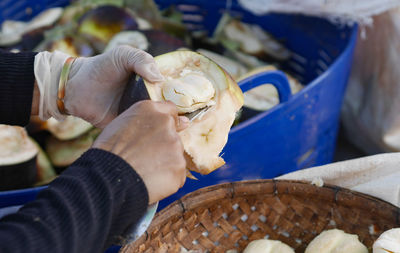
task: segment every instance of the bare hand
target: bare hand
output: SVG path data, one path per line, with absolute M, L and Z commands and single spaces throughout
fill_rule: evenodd
M 106 127 L 94 143 L 93 147 L 102 149 L 113 153 L 119 156 L 129 163 L 142 178 L 148 190 L 150 204 L 160 200 L 174 193 L 184 184 L 186 177 L 186 162 L 184 156 L 184 150 L 179 136 L 177 132 L 185 129 L 188 125 L 188 118 L 178 116 L 176 106 L 170 102 L 141 101 L 135 104 L 116 118 Z

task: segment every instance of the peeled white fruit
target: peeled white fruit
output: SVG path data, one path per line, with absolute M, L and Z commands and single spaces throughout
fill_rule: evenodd
M 197 52 L 198 52 L 214 61 L 215 62 L 227 71 L 235 80 L 237 79 L 248 72 L 247 68 L 238 62 L 231 59 L 222 55 L 220 55 L 214 52 L 209 51 L 205 49 L 198 49 Z
M 358 235 L 348 234 L 341 230 L 335 229 L 324 231 L 322 233 L 312 240 L 310 244 L 306 247 L 305 253 L 342 253 L 346 252 L 357 253 L 368 253 L 368 249 L 358 240 Z
M 51 8 L 42 12 L 30 21 L 29 22 L 13 21 L 7 21 L 3 22 L 2 27 L 0 34 L 0 46 L 7 46 L 21 41 L 23 34 L 40 28 L 49 26 L 53 24 L 61 17 L 64 8 Z
M 239 43 L 242 50 L 247 53 L 252 54 L 256 54 L 263 51 L 263 45 L 261 41 L 256 37 L 255 36 L 251 30 L 250 26 L 241 22 L 236 20 L 232 20 L 231 22 L 227 24 L 224 30 L 225 34 L 227 38 Z
M 0 125 L 0 191 L 19 189 L 32 186 L 35 182 L 38 175 L 36 162 L 37 162 L 38 149 L 30 138 L 29 138 L 25 129 L 21 127 L 5 125 Z
M 277 41 L 269 34 L 263 30 L 260 26 L 244 23 L 234 19 L 233 19 L 223 27 L 223 32 L 226 38 L 231 41 L 238 43 L 240 47 L 240 50 L 248 54 L 262 57 L 267 55 L 274 58 L 278 60 L 286 60 L 290 58 L 291 52 L 282 45 Z
M 207 111 L 202 115 L 193 119 L 190 123 L 189 127 L 179 133 L 186 153 L 189 156 L 192 163 L 188 162 L 188 168 L 203 174 L 207 174 L 220 167 L 226 162 L 219 156 L 227 141 L 229 131 L 234 121 L 236 112 L 240 109 L 243 104 L 243 94 L 237 84 L 225 70 L 208 58 L 198 53 L 190 51 L 176 51 L 166 54 L 154 57 L 160 71 L 165 78 L 165 81 L 157 83 L 151 83 L 143 81 L 149 98 L 155 101 L 164 101 L 168 100 L 174 102 L 177 106 L 179 113 L 183 115 L 203 108 L 208 107 Z
M 143 33 L 136 31 L 124 31 L 118 33 L 112 37 L 112 39 L 108 42 L 107 46 L 104 51 L 108 51 L 118 46 L 123 45 L 128 45 L 142 50 L 147 51 L 149 47 L 149 43 L 146 37 Z
M 261 239 L 259 240 L 255 240 L 250 243 L 243 252 L 244 253 L 294 253 L 294 251 L 292 248 L 285 244 L 280 241 L 274 240 Z
M 373 246 L 373 253 L 400 253 L 400 228 L 395 228 L 382 233 L 380 236 L 375 242 Z

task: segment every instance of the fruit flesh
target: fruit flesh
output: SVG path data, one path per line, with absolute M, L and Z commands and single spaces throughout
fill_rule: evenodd
M 285 244 L 280 241 L 274 240 L 261 239 L 259 240 L 255 240 L 250 243 L 249 244 L 243 252 L 244 253 L 273 253 L 277 252 L 282 253 L 294 253 L 294 251 L 292 248 Z
M 171 101 L 177 105 L 179 113 L 187 113 L 192 112 L 198 109 L 204 108 L 206 106 L 213 105 L 214 101 L 213 100 L 215 94 L 215 90 L 211 82 L 206 78 L 202 72 L 185 69 L 183 69 L 178 78 L 167 78 L 167 80 L 164 84 L 162 88 L 162 95 L 165 100 Z
M 91 124 L 79 118 L 71 116 L 69 116 L 63 121 L 58 121 L 53 118 L 50 118 L 50 119 L 46 121 L 47 129 L 56 137 L 60 140 L 70 140 L 82 135 L 94 127 Z
M 199 49 L 196 51 L 204 55 L 212 60 L 218 64 L 222 67 L 237 80 L 238 78 L 248 72 L 248 69 L 240 64 L 240 63 L 224 56 L 204 49 Z
M 235 119 L 235 114 L 236 112 L 235 105 L 231 96 L 228 92 L 223 92 L 220 96 L 220 103 L 210 108 L 205 115 L 200 118 L 195 120 L 195 123 L 190 125 L 189 127 L 179 133 L 185 150 L 188 155 L 190 155 L 194 163 L 195 167 L 191 168 L 190 169 L 203 174 L 209 174 L 209 173 L 225 164 L 224 160 L 218 156 L 227 142 L 229 131 Z M 204 147 L 201 151 L 201 154 L 199 151 L 199 146 Z
M 339 253 L 343 252 L 362 253 L 368 253 L 367 249 L 358 239 L 357 235 L 348 234 L 341 230 L 337 229 L 328 230 L 324 231 L 319 235 L 315 238 L 311 242 L 306 248 L 305 253 Z
M 400 252 L 400 228 L 393 228 L 381 234 L 378 239 L 374 242 L 373 247 L 373 253 L 391 253 Z
M 115 35 L 120 32 L 126 30 L 136 30 L 138 26 L 133 16 L 125 10 L 125 9 L 110 5 L 104 5 L 90 11 L 80 18 L 80 22 L 79 29 L 79 33 L 88 39 L 91 43 L 93 47 L 100 51 L 103 51 L 106 45 L 111 39 Z
M 36 157 L 38 150 L 27 134 L 24 128 L 20 127 L 5 125 L 0 125 L 0 191 L 22 188 L 30 186 L 36 181 Z
M 209 106 L 209 109 L 201 116 L 191 121 L 189 127 L 179 133 L 186 153 L 191 158 L 192 162 L 189 169 L 203 174 L 207 174 L 222 166 L 225 162 L 219 155 L 226 144 L 230 128 L 235 118 L 235 114 L 243 104 L 243 96 L 242 92 L 233 79 L 220 67 L 209 59 L 197 53 L 190 51 L 175 51 L 155 58 L 157 65 L 166 81 L 158 83 L 151 83 L 144 81 L 149 96 L 152 100 L 159 101 L 169 100 L 164 95 L 165 90 L 171 88 L 170 80 L 175 80 L 174 85 L 197 85 L 198 87 L 189 91 L 187 89 L 177 97 L 172 98 L 172 102 L 176 102 L 184 96 L 189 97 L 189 101 L 193 101 L 193 97 L 201 98 L 203 103 L 194 106 L 191 104 L 183 110 L 179 107 L 180 113 L 182 114 Z M 187 78 L 180 82 L 175 82 L 183 76 Z

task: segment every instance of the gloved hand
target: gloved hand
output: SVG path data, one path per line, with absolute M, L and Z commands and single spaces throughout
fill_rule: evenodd
M 99 148 L 114 153 L 129 163 L 142 178 L 148 191 L 150 204 L 154 203 L 174 193 L 184 184 L 186 177 L 186 162 L 184 156 L 184 150 L 179 136 L 177 132 L 186 128 L 189 124 L 189 119 L 183 116 L 178 116 L 177 107 L 171 102 L 156 102 L 147 100 L 136 103 L 120 115 L 107 126 L 95 141 L 93 148 Z
M 145 79 L 152 82 L 162 81 L 163 77 L 159 71 L 151 55 L 141 50 L 127 46 L 119 46 L 107 52 L 97 56 L 87 58 L 81 57 L 77 58 L 72 65 L 66 85 L 65 90 L 64 105 L 68 114 L 82 118 L 87 121 L 98 127 L 103 128 L 112 120 L 117 116 L 120 99 L 123 91 L 130 77 L 133 73 L 137 73 Z M 58 84 L 62 67 L 68 55 L 63 54 L 59 52 L 53 53 L 44 52 L 37 55 L 35 59 L 35 76 L 40 92 L 40 96 L 39 114 L 44 121 L 51 116 L 61 120 L 64 116 L 59 113 L 56 104 Z
M 67 112 L 73 115 L 78 116 L 98 127 L 103 127 L 117 116 L 121 96 L 130 76 L 135 73 L 152 82 L 162 81 L 163 77 L 159 71 L 152 56 L 141 50 L 127 46 L 120 46 L 103 54 L 93 57 L 76 59 L 72 66 L 68 81 L 66 87 L 65 105 Z

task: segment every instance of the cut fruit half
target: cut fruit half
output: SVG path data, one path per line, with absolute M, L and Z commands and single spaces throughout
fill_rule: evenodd
M 209 58 L 218 64 L 222 67 L 236 80 L 241 76 L 247 73 L 248 69 L 244 66 L 238 62 L 231 59 L 227 57 L 210 51 L 205 49 L 198 49 L 197 52 Z
M 131 91 L 127 93 L 131 96 L 128 103 L 133 103 L 145 99 L 150 99 L 154 101 L 171 101 L 177 105 L 179 114 L 184 115 L 203 108 L 209 107 L 205 113 L 191 121 L 189 127 L 179 133 L 186 153 L 189 159 L 188 165 L 189 169 L 203 174 L 207 174 L 220 167 L 226 162 L 219 156 L 227 141 L 229 131 L 234 121 L 236 112 L 240 109 L 243 104 L 243 93 L 237 84 L 227 72 L 210 59 L 196 52 L 180 50 L 154 57 L 160 71 L 165 78 L 165 81 L 157 83 L 152 83 L 145 81 L 141 78 L 136 78 Z M 123 98 L 121 108 L 128 108 L 127 100 Z
M 68 140 L 73 139 L 82 135 L 92 129 L 93 129 L 93 126 L 89 123 L 79 118 L 71 116 L 69 116 L 63 121 L 57 121 L 56 119 L 52 118 L 46 121 L 46 129 L 50 132 L 57 138 L 60 140 Z
M 0 190 L 8 190 L 22 188 L 30 186 L 36 181 L 36 157 L 38 153 L 38 149 L 28 136 L 24 128 L 20 127 L 5 125 L 0 125 Z
M 111 5 L 102 5 L 85 13 L 79 20 L 79 33 L 88 39 L 92 44 L 99 52 L 103 51 L 106 45 L 114 35 L 122 31 L 127 30 L 137 30 L 138 25 L 133 15 L 123 8 Z
M 86 134 L 75 139 L 66 141 L 62 141 L 52 136 L 47 142 L 46 146 L 46 150 L 49 157 L 51 161 L 56 167 L 63 168 L 69 166 L 91 147 L 94 141 L 100 133 L 100 129 L 95 128 Z
M 60 140 L 70 140 L 78 137 L 86 133 L 94 127 L 89 123 L 84 120 L 77 117 L 71 116 L 66 117 L 65 121 L 58 121 L 52 117 L 46 121 L 42 121 L 38 116 L 32 116 L 27 127 L 28 132 L 32 134 L 32 133 L 36 133 L 45 130 L 49 131 L 53 135 Z
M 381 234 L 378 239 L 374 242 L 373 247 L 373 253 L 393 253 L 400 252 L 400 228 L 393 228 Z
M 108 43 L 107 47 L 105 48 L 104 52 L 111 50 L 116 47 L 122 45 L 128 45 L 132 47 L 137 48 L 141 50 L 147 51 L 149 47 L 149 43 L 145 35 L 142 33 L 138 31 L 124 31 L 118 33 L 114 36 L 112 38 Z
M 157 30 L 152 30 L 154 29 L 150 30 L 143 31 L 144 36 L 145 35 L 149 42 L 149 49 L 147 50 L 151 55 L 156 56 L 177 50 L 177 49 L 185 46 L 185 45 L 184 41 L 167 33 L 163 31 Z

